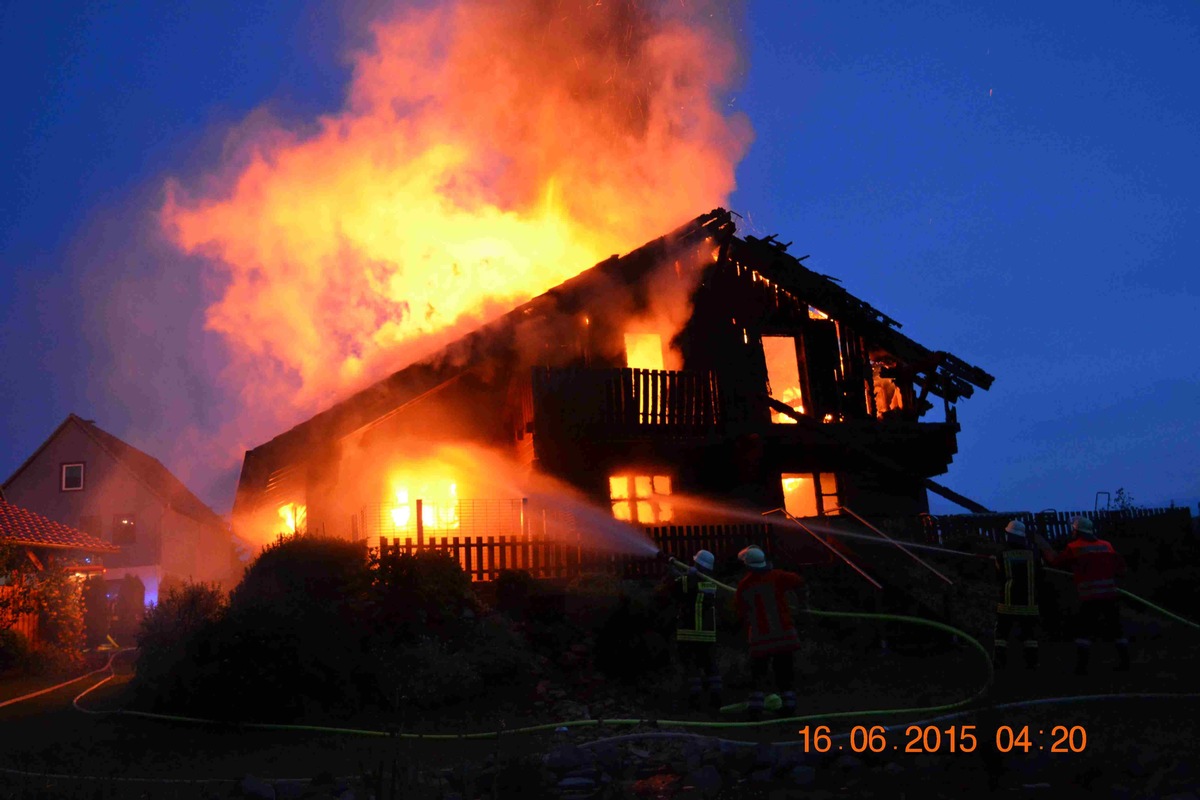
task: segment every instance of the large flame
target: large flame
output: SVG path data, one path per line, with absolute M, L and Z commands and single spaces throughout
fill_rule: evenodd
M 371 47 L 353 56 L 353 76 L 344 108 L 299 133 L 255 115 L 232 140 L 226 163 L 195 184 L 170 183 L 162 218 L 172 240 L 186 252 L 207 255 L 221 276 L 222 294 L 207 312 L 207 325 L 231 343 L 230 373 L 245 402 L 306 411 L 426 353 L 453 334 L 557 284 L 615 252 L 623 252 L 724 201 L 734 186 L 734 167 L 751 138 L 745 119 L 725 111 L 724 98 L 738 56 L 714 9 L 694 2 L 459 0 L 423 10 L 406 9 L 372 25 Z

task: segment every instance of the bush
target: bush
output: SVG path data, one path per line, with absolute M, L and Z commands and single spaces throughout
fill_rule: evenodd
M 0 630 L 0 672 L 24 668 L 29 664 L 31 653 L 28 639 L 23 635 L 10 629 Z
M 185 660 L 194 657 L 197 637 L 224 616 L 227 604 L 226 595 L 214 585 L 202 584 L 185 584 L 178 588 L 169 588 L 159 602 L 147 612 L 137 633 L 138 655 L 138 681 L 143 688 L 162 694 L 179 694 L 187 684 L 179 674 L 186 669 Z
M 656 604 L 652 595 L 624 592 L 621 597 L 618 606 L 600 628 L 596 644 L 596 665 L 608 675 L 626 681 L 635 681 L 670 664 L 672 653 L 672 627 L 674 623 L 674 608 L 667 604 Z
M 105 584 L 103 577 L 95 576 L 86 581 L 83 591 L 83 607 L 85 638 L 88 648 L 94 648 L 104 643 L 109 633 L 110 621 L 110 613 Z
M 381 633 L 402 639 L 432 633 L 444 636 L 453 636 L 464 619 L 474 618 L 478 610 L 478 603 L 472 591 L 470 580 L 456 560 L 447 555 L 434 552 L 424 552 L 416 554 L 382 558 L 374 561 L 376 598 L 378 605 L 378 622 Z

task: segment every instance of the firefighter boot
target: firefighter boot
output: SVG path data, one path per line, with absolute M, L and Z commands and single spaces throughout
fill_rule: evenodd
M 762 719 L 765 697 L 763 692 L 756 691 L 751 693 L 748 703 L 748 720 L 757 722 Z
M 1076 648 L 1076 662 L 1074 674 L 1082 676 L 1087 674 L 1090 657 L 1090 643 L 1077 642 Z
M 1127 640 L 1118 640 L 1116 644 L 1118 659 L 1117 671 L 1125 672 L 1130 670 L 1130 659 L 1129 644 Z
M 1024 658 L 1026 668 L 1032 670 L 1037 669 L 1039 661 L 1039 649 L 1037 641 L 1027 641 L 1024 645 Z
M 993 654 L 993 666 L 998 669 L 1005 667 L 1007 663 L 1007 642 L 1003 640 L 999 640 L 995 642 Z
M 723 687 L 720 675 L 709 676 L 708 684 L 709 692 L 709 708 L 711 712 L 715 714 L 719 712 L 723 704 L 722 699 L 722 691 Z

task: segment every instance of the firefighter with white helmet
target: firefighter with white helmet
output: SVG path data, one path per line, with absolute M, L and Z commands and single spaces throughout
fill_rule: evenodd
M 716 644 L 716 598 L 718 586 L 712 579 L 716 559 L 710 551 L 701 549 L 694 555 L 692 564 L 686 573 L 674 579 L 674 592 L 678 602 L 678 620 L 676 632 L 677 650 L 687 676 L 688 705 L 694 710 L 701 707 L 703 687 L 708 689 L 710 709 L 717 710 L 721 707 L 722 681 L 717 661 Z
M 1070 523 L 1073 537 L 1061 553 L 1055 553 L 1047 541 L 1038 536 L 1037 541 L 1048 564 L 1072 570 L 1074 583 L 1080 602 L 1076 643 L 1077 658 L 1075 670 L 1076 675 L 1087 674 L 1092 641 L 1097 637 L 1114 642 L 1118 657 L 1118 670 L 1124 671 L 1130 668 L 1129 644 L 1123 633 L 1120 620 L 1116 579 L 1127 572 L 1125 561 L 1114 549 L 1110 543 L 1097 536 L 1092 519 L 1076 515 Z
M 736 589 L 735 604 L 738 616 L 747 625 L 753 687 L 748 706 L 752 720 L 761 717 L 765 699 L 764 685 L 769 671 L 773 672 L 776 685 L 782 699 L 781 715 L 787 717 L 795 715 L 797 703 L 794 687 L 794 654 L 801 644 L 791 614 L 786 595 L 799 591 L 804 585 L 803 577 L 795 573 L 772 568 L 761 548 L 752 545 L 739 552 L 739 558 L 748 570 Z
M 1013 519 L 1005 526 L 1005 549 L 995 558 L 999 591 L 993 653 L 993 662 L 996 667 L 1003 667 L 1007 665 L 1008 639 L 1014 628 L 1018 630 L 1023 643 L 1025 667 L 1029 669 L 1037 668 L 1039 654 L 1037 632 L 1039 618 L 1038 597 L 1041 587 L 1042 569 L 1038 554 L 1029 546 L 1025 524 L 1020 520 Z

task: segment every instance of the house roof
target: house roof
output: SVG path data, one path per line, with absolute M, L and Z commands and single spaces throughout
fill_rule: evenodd
M 0 543 L 23 546 L 115 553 L 121 549 L 84 532 L 55 521 L 29 510 L 0 499 Z
M 609 258 L 457 340 L 429 358 L 407 366 L 246 453 L 234 509 L 236 514 L 244 485 L 267 485 L 272 470 L 301 458 L 314 441 L 343 436 L 399 408 L 435 392 L 472 369 L 488 351 L 489 342 L 531 313 L 557 308 L 570 308 L 584 292 L 614 279 L 628 285 L 649 276 L 660 264 L 657 256 L 669 245 L 711 238 L 787 292 L 802 297 L 838 319 L 854 325 L 858 331 L 915 367 L 917 383 L 952 402 L 971 395 L 974 387 L 989 389 L 994 377 L 944 351 L 931 351 L 899 332 L 900 324 L 843 289 L 835 278 L 809 270 L 772 236 L 761 239 L 751 236 L 737 237 L 733 212 L 719 208 L 694 219 L 670 233 L 623 255 Z
M 169 504 L 175 511 L 203 524 L 226 528 L 225 521 L 198 498 L 158 460 L 99 427 L 93 421 L 83 419 L 72 413 L 64 421 L 30 457 L 5 481 L 5 485 L 10 484 L 62 430 L 71 425 L 77 426 L 156 495 Z

